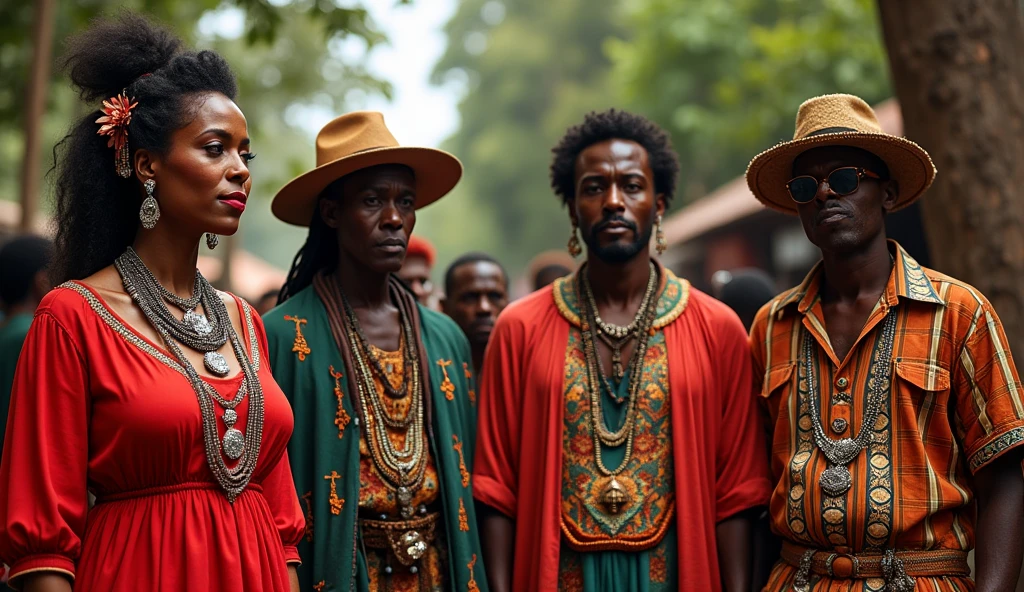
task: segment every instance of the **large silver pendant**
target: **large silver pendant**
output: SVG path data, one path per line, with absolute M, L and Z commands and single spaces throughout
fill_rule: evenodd
M 204 366 L 212 373 L 222 377 L 227 375 L 230 370 L 230 368 L 224 356 L 217 352 L 207 352 L 204 356 Z
M 850 462 L 859 454 L 863 447 L 853 439 L 849 438 L 844 438 L 835 442 L 830 454 L 827 455 L 829 459 L 838 464 L 846 464 Z
M 232 460 L 236 460 L 240 458 L 244 450 L 244 446 L 245 442 L 243 434 L 238 429 L 230 428 L 225 433 L 222 443 L 222 449 L 225 455 Z
M 193 308 L 185 313 L 182 320 L 185 324 L 189 325 L 201 336 L 209 335 L 213 329 L 205 315 L 196 312 Z
M 852 484 L 852 478 L 847 466 L 836 465 L 828 468 L 822 472 L 819 482 L 820 486 L 825 493 L 831 497 L 838 497 L 847 492 L 850 488 Z

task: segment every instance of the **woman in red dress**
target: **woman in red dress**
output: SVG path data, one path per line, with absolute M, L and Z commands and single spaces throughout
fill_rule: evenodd
M 297 544 L 303 533 L 304 521 L 285 450 L 293 425 L 290 407 L 270 373 L 266 339 L 260 319 L 242 299 L 212 289 L 196 268 L 200 239 L 215 247 L 216 235 L 236 232 L 250 187 L 248 163 L 252 159 L 245 118 L 233 101 L 236 87 L 228 65 L 214 52 L 184 52 L 174 37 L 135 15 L 98 23 L 73 41 L 65 65 L 84 99 L 100 109 L 81 119 L 58 148 L 56 276 L 65 283 L 50 293 L 39 306 L 17 369 L 0 471 L 0 557 L 11 566 L 11 585 L 27 591 L 296 591 Z M 90 509 L 88 493 L 97 496 Z

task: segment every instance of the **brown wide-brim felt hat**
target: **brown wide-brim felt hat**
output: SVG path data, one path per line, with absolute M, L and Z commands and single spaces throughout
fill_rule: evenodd
M 846 94 L 830 94 L 809 99 L 800 106 L 796 119 L 796 129 L 793 140 L 778 144 L 753 158 L 746 171 L 746 179 L 749 187 L 756 198 L 769 208 L 788 214 L 797 214 L 797 204 L 792 200 L 786 185 L 793 177 L 793 162 L 802 153 L 813 148 L 828 146 L 847 146 L 863 149 L 882 159 L 889 169 L 890 177 L 898 182 L 899 195 L 892 211 L 906 207 L 918 199 L 935 179 L 936 170 L 928 153 L 917 144 L 907 139 L 883 132 L 874 112 L 868 104 L 858 97 Z
M 462 166 L 459 160 L 451 154 L 437 149 L 401 146 L 387 128 L 382 113 L 365 111 L 349 113 L 334 119 L 323 127 L 316 139 L 316 168 L 295 178 L 283 187 L 274 197 L 271 206 L 272 213 L 281 221 L 300 226 L 310 226 L 319 196 L 329 184 L 349 174 L 375 165 L 398 164 L 407 166 L 414 171 L 416 186 L 416 209 L 421 208 L 436 201 L 451 191 L 462 176 Z

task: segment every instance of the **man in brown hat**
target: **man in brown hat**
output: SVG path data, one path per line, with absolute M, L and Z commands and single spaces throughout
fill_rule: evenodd
M 398 146 L 379 113 L 357 111 L 329 122 L 317 136 L 317 167 L 289 183 L 274 198 L 271 209 L 280 220 L 310 228 L 308 238 L 294 261 L 277 307 L 264 316 L 274 377 L 290 400 L 296 425 L 289 449 L 292 471 L 306 514 L 306 535 L 299 548 L 304 563 L 299 571 L 302 590 L 425 592 L 439 590 L 486 590 L 470 482 L 475 436 L 475 407 L 470 398 L 475 385 L 464 370 L 472 361 L 467 340 L 454 321 L 417 303 L 414 294 L 394 275 L 402 266 L 418 209 L 446 195 L 462 175 L 458 159 L 439 150 Z
M 765 590 L 1012 591 L 1021 566 L 1024 494 L 1021 464 L 1024 436 L 1024 392 L 996 312 L 982 294 L 967 284 L 919 265 L 896 243 L 886 239 L 884 216 L 915 201 L 931 183 L 936 172 L 926 151 L 911 141 L 882 133 L 872 110 L 859 97 L 829 94 L 806 101 L 798 110 L 795 138 L 753 158 L 746 179 L 755 196 L 768 207 L 799 216 L 808 239 L 821 250 L 822 260 L 800 285 L 771 300 L 757 315 L 750 336 L 760 393 L 770 417 L 774 489 L 770 514 L 773 530 L 783 538 L 782 560 L 775 566 Z M 966 553 L 976 547 L 976 586 L 971 580 Z

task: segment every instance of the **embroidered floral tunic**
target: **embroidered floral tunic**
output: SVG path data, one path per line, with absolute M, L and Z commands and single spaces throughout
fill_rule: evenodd
M 171 353 L 132 330 L 85 285 L 71 282 L 50 292 L 38 307 L 16 375 L 0 474 L 0 556 L 12 566 L 12 581 L 32 572 L 50 571 L 73 577 L 75 592 L 170 592 L 210 590 L 269 592 L 288 590 L 287 563 L 300 561 L 295 547 L 303 533 L 303 517 L 292 481 L 286 448 L 293 427 L 291 409 L 270 373 L 262 324 L 246 303 L 236 299 L 244 330 L 240 336 L 257 368 L 265 399 L 265 417 L 258 463 L 249 486 L 230 504 L 207 466 L 199 404 L 194 390 Z M 233 377 L 205 379 L 226 399 L 234 398 L 242 378 L 240 373 Z M 248 399 L 236 407 L 239 427 L 247 425 Z M 97 505 L 88 509 L 87 491 L 97 495 Z M 218 421 L 221 437 L 225 427 Z
M 565 428 L 563 436 L 562 507 L 561 522 L 564 536 L 560 554 L 559 589 L 563 592 L 589 592 L 604 589 L 615 591 L 669 592 L 677 589 L 676 561 L 666 561 L 677 553 L 673 521 L 675 510 L 670 401 L 668 394 L 668 359 L 663 330 L 659 330 L 648 339 L 648 347 L 643 364 L 634 440 L 629 462 L 615 478 L 630 498 L 614 515 L 601 503 L 600 496 L 611 479 L 600 472 L 596 464 L 586 363 L 580 330 L 574 326 L 570 330 L 566 356 Z M 611 394 L 601 391 L 602 410 L 606 427 L 612 431 L 622 425 L 628 405 L 616 403 Z M 572 281 L 555 284 L 563 303 L 575 319 L 580 316 Z M 601 446 L 603 465 L 608 468 L 618 467 L 625 459 L 624 444 L 616 447 Z M 620 391 L 628 388 L 631 375 L 627 372 L 619 384 Z M 620 401 L 629 393 L 620 392 Z
M 306 531 L 299 548 L 305 560 L 299 571 L 301 590 L 369 592 L 375 553 L 363 545 L 357 519 L 361 503 L 390 504 L 388 493 L 380 494 L 367 457 L 356 412 L 357 402 L 349 389 L 346 369 L 332 333 L 327 307 L 313 285 L 308 287 L 265 315 L 273 372 L 295 409 L 296 435 L 289 444 L 297 489 L 306 509 Z M 446 548 L 440 550 L 445 591 L 474 592 L 487 590 L 473 504 L 470 476 L 474 453 L 476 408 L 469 398 L 473 383 L 461 368 L 472 361 L 468 343 L 458 326 L 449 318 L 418 305 L 422 343 L 429 363 L 429 451 L 436 473 L 437 490 L 434 505 L 441 514 L 435 532 Z
M 882 296 L 845 360 L 836 358 L 825 329 L 820 292 L 824 272 L 819 264 L 798 287 L 781 294 L 760 311 L 750 331 L 755 371 L 773 430 L 772 471 L 776 485 L 769 509 L 774 531 L 793 544 L 844 553 L 879 552 L 888 548 L 918 550 L 944 549 L 969 550 L 974 547 L 974 508 L 973 475 L 997 457 L 1024 443 L 1024 408 L 1021 384 L 1001 325 L 990 303 L 971 286 L 921 266 L 893 241 L 889 241 L 895 264 Z M 830 438 L 854 437 L 860 430 L 884 317 L 896 314 L 896 330 L 891 361 L 892 375 L 869 447 L 851 462 L 852 488 L 838 497 L 825 496 L 817 482 L 828 461 L 813 442 L 806 373 L 799 355 L 805 333 L 813 338 L 813 360 L 822 424 Z M 854 580 L 812 576 L 813 592 L 882 590 L 882 579 Z M 968 577 L 917 577 L 917 591 L 974 590 Z M 774 569 L 766 591 L 791 590 L 796 568 L 781 561 Z
M 651 508 L 637 508 L 622 527 L 609 526 L 607 517 L 590 509 L 596 474 L 583 440 L 576 373 L 580 370 L 571 336 L 578 336 L 579 318 L 574 295 L 575 276 L 538 291 L 507 307 L 499 318 L 487 351 L 479 394 L 480 418 L 474 485 L 477 500 L 516 520 L 513 591 L 551 590 L 560 585 L 588 589 L 586 572 L 606 569 L 628 589 L 636 583 L 682 590 L 721 590 L 715 524 L 746 509 L 766 504 L 770 491 L 766 451 L 760 438 L 736 438 L 737 433 L 760 433 L 746 334 L 736 315 L 719 302 L 695 290 L 667 270 L 662 270 L 653 343 L 645 370 L 647 438 L 640 443 L 642 459 L 626 472 Z M 576 541 L 605 539 L 620 544 L 630 537 L 644 541 L 648 551 L 597 550 L 581 551 Z M 668 426 L 665 439 L 655 435 L 655 426 Z M 576 469 L 568 465 L 587 456 L 590 460 Z M 614 449 L 603 457 L 614 463 Z

